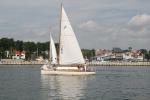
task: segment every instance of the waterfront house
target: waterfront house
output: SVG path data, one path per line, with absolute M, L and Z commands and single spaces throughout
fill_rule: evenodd
M 25 59 L 25 56 L 26 52 L 24 51 L 18 51 L 20 50 L 16 51 L 14 56 L 11 57 L 14 59 Z
M 101 49 L 97 49 L 95 52 L 96 56 L 94 58 L 95 60 L 100 61 L 106 61 L 110 60 L 110 59 L 112 55 L 112 51 L 111 50 Z
M 112 52 L 111 61 L 119 61 L 123 60 L 123 57 L 124 51 L 119 48 L 116 47 L 112 49 Z
M 140 50 L 132 49 L 126 50 L 122 50 L 119 48 L 113 48 L 112 50 L 100 49 L 95 50 L 95 52 L 96 56 L 91 58 L 94 60 L 99 61 L 143 61 L 144 59 L 143 55 Z
M 123 56 L 123 60 L 128 61 L 143 61 L 144 59 L 143 55 L 140 50 L 139 50 L 134 49 L 130 50 L 124 53 Z

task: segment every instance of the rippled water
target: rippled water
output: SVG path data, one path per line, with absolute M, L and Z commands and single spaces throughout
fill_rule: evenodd
M 0 100 L 150 100 L 150 66 L 140 67 L 135 66 L 131 67 L 111 67 L 93 67 L 94 71 L 95 69 L 97 73 L 96 75 L 86 76 L 58 76 L 44 75 L 40 75 L 40 66 L 36 65 L 29 66 L 27 65 L 22 66 L 16 65 L 0 65 Z

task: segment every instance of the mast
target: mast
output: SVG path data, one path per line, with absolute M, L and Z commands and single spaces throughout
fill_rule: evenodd
M 59 40 L 59 51 L 57 59 L 58 57 L 57 61 L 58 59 L 58 64 L 60 64 L 60 57 L 61 49 L 60 51 L 61 47 L 60 48 L 61 44 L 61 26 L 62 14 L 62 4 L 61 2 L 60 15 L 60 23 L 59 21 L 60 27 Z
M 49 40 L 50 38 L 49 43 L 49 60 L 51 64 L 51 49 L 52 51 L 51 42 L 51 33 L 49 33 Z

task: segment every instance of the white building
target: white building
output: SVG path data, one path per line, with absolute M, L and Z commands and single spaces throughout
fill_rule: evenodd
M 129 61 L 143 61 L 144 59 L 143 54 L 138 50 L 132 50 L 123 54 L 123 59 Z
M 11 58 L 15 59 L 25 59 L 25 51 L 16 51 L 15 55 Z

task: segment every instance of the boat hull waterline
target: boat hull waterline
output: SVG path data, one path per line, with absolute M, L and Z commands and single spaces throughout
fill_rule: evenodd
M 73 71 L 61 71 L 47 70 L 41 70 L 41 74 L 44 75 L 95 75 L 96 73 L 97 72 L 92 72 L 88 71 L 90 72 L 86 71 L 77 72 Z

